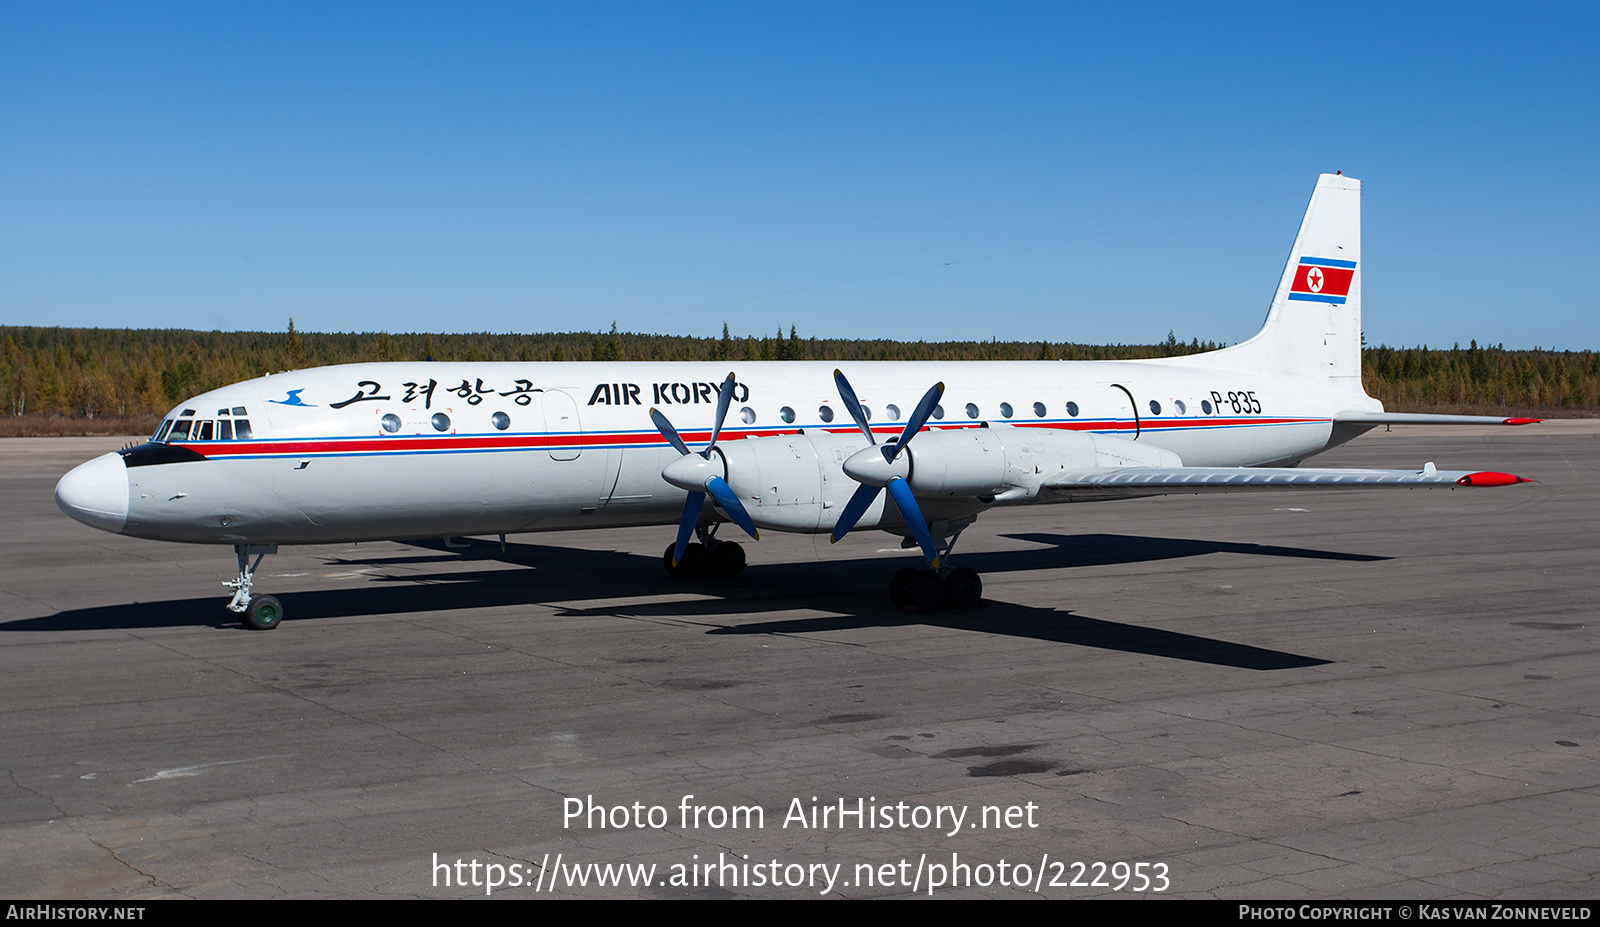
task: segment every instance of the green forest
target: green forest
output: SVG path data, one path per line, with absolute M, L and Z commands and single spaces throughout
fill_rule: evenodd
M 795 328 L 758 338 L 729 336 L 699 338 L 609 331 L 538 334 L 451 334 L 319 333 L 295 331 L 293 322 L 282 332 L 209 332 L 178 330 L 130 330 L 0 326 L 0 378 L 8 414 L 0 417 L 0 436 L 150 433 L 165 411 L 189 396 L 265 373 L 342 363 L 433 359 L 438 361 L 743 360 L 1085 360 L 1158 358 L 1214 350 L 1222 345 L 1196 340 L 1183 342 L 1170 332 L 1164 341 L 1147 345 L 1090 345 L 1048 342 L 912 342 L 802 338 Z M 1600 352 L 1508 349 L 1471 342 L 1465 347 L 1365 347 L 1362 376 L 1368 393 L 1382 400 L 1388 410 L 1575 417 L 1600 413 Z

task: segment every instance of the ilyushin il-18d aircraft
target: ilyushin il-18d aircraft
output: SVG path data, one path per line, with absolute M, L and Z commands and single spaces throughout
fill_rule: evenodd
M 1168 494 L 1259 490 L 1499 486 L 1527 481 L 1492 471 L 1307 469 L 1300 462 L 1383 424 L 1521 424 L 1534 419 L 1389 413 L 1361 385 L 1360 182 L 1338 174 L 1320 177 L 1261 330 L 1246 342 L 1208 353 L 1152 360 L 1073 362 L 861 362 L 844 372 L 818 361 L 748 362 L 733 372 L 708 363 L 368 363 L 284 372 L 206 392 L 173 408 L 148 442 L 83 463 L 60 480 L 56 502 L 72 518 L 107 531 L 157 540 L 233 545 L 239 567 L 228 606 L 251 628 L 272 629 L 284 615 L 277 598 L 252 594 L 254 571 L 280 545 L 506 534 L 588 528 L 678 524 L 663 563 L 673 576 L 736 575 L 746 563 L 740 544 L 716 536 L 729 521 L 754 538 L 760 530 L 831 534 L 836 541 L 858 527 L 888 531 L 922 552 L 925 567 L 901 569 L 889 581 L 895 606 L 970 607 L 982 599 L 981 577 L 950 562 L 955 540 L 983 512 L 1018 505 L 1096 501 Z

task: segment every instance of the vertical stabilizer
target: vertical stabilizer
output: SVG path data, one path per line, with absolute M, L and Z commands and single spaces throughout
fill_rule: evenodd
M 1360 378 L 1361 346 L 1360 181 L 1337 174 L 1322 174 L 1318 181 L 1261 331 L 1237 348 L 1254 368 L 1279 375 L 1305 379 L 1326 380 L 1330 391 L 1365 397 Z

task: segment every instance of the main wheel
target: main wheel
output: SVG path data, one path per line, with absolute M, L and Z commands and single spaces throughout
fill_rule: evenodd
M 909 585 L 908 594 L 908 604 L 915 606 L 919 611 L 929 611 L 936 610 L 944 599 L 944 587 L 938 572 L 931 570 L 923 570 L 918 572 Z
M 283 611 L 280 601 L 271 595 L 253 597 L 243 616 L 242 623 L 245 628 L 255 630 L 270 630 L 278 626 L 282 619 Z
M 692 578 L 704 575 L 707 571 L 709 564 L 708 554 L 704 546 L 697 542 L 692 542 L 686 546 L 682 560 L 674 568 L 673 561 L 675 545 L 669 545 L 663 552 L 663 565 L 669 574 L 682 578 Z
M 902 609 L 909 601 L 909 590 L 912 582 L 916 577 L 919 571 L 908 567 L 898 571 L 892 576 L 889 586 L 890 599 L 896 609 Z
M 702 577 L 708 572 L 710 564 L 708 552 L 704 546 L 697 542 L 692 542 L 687 546 L 683 559 L 679 565 L 682 575 L 689 577 Z
M 738 575 L 746 566 L 746 555 L 741 545 L 735 542 L 725 541 L 710 549 L 709 556 L 711 570 L 716 576 L 731 577 Z
M 982 583 L 978 573 L 968 568 L 956 568 L 945 578 L 944 587 L 947 603 L 953 608 L 972 608 L 980 603 L 982 596 Z

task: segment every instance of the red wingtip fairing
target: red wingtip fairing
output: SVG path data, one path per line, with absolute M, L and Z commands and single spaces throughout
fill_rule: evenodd
M 1529 479 L 1506 473 L 1486 471 L 1466 475 L 1457 480 L 1457 485 L 1466 486 L 1502 486 L 1534 481 Z
M 1504 424 L 1509 425 L 1523 425 L 1543 422 L 1541 418 L 1512 417 L 1504 420 Z

